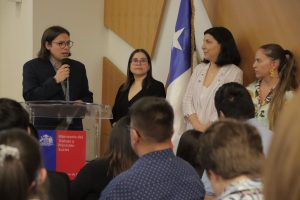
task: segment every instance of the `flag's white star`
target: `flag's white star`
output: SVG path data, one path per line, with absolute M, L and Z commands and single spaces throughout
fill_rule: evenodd
M 173 47 L 178 48 L 176 49 L 182 50 L 181 46 L 178 40 L 178 39 L 184 30 L 184 28 L 183 28 L 179 30 L 174 33 L 173 38 Z

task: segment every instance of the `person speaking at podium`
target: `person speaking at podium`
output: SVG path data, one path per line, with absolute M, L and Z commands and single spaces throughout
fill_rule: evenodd
M 23 98 L 27 101 L 61 100 L 64 101 L 93 102 L 93 93 L 89 91 L 88 81 L 84 64 L 75 60 L 68 58 L 71 54 L 70 50 L 74 43 L 74 42 L 70 40 L 70 32 L 61 26 L 51 26 L 45 30 L 41 39 L 41 46 L 39 51 L 37 57 L 25 63 L 23 67 Z M 65 129 L 82 130 L 82 124 L 81 119 L 73 119 L 69 117 L 68 120 L 62 120 L 46 118 L 35 119 L 35 125 L 37 129 Z
M 74 42 L 70 40 L 70 35 L 69 31 L 62 27 L 58 26 L 53 26 L 46 29 L 43 34 L 41 41 L 41 47 L 38 53 L 38 57 L 25 63 L 23 69 L 23 98 L 27 101 L 54 100 L 79 101 L 86 102 L 93 102 L 93 93 L 89 91 L 88 80 L 86 74 L 85 66 L 81 63 L 75 60 L 67 58 L 71 55 L 70 50 L 74 43 Z

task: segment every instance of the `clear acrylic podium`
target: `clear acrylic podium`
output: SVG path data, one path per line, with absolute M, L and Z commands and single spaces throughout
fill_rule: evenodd
M 94 159 L 100 156 L 101 123 L 101 119 L 111 119 L 112 117 L 111 107 L 108 105 L 102 105 L 98 104 L 88 103 L 69 101 L 28 101 L 22 103 L 24 107 L 29 113 L 31 122 L 38 130 L 42 127 L 43 129 L 56 130 L 82 130 L 86 131 L 86 160 L 89 161 Z

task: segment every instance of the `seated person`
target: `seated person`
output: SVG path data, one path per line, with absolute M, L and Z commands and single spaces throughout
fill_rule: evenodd
M 29 115 L 25 109 L 23 108 L 21 104 L 14 100 L 6 98 L 0 98 L 0 130 L 3 130 L 13 128 L 19 128 L 28 131 L 30 130 L 29 125 L 30 124 Z
M 264 166 L 264 194 L 266 200 L 280 200 L 284 199 L 293 200 L 300 200 L 300 185 L 299 170 L 300 166 L 299 157 L 300 147 L 299 143 L 300 139 L 300 133 L 299 135 L 300 125 L 299 121 L 300 115 L 300 108 L 299 104 L 300 100 L 300 92 L 297 92 L 294 98 L 284 107 L 274 130 L 275 133 L 271 143 L 270 150 L 268 156 L 267 161 Z
M 264 154 L 267 155 L 268 150 L 271 140 L 272 136 L 272 132 L 263 126 L 255 117 L 255 109 L 250 95 L 247 89 L 243 85 L 234 82 L 230 82 L 222 85 L 217 91 L 215 95 L 215 107 L 217 111 L 219 118 L 233 118 L 239 120 L 245 121 L 250 124 L 257 128 L 258 132 L 262 139 Z M 203 182 L 206 187 L 206 191 L 213 192 L 211 185 L 209 181 L 206 173 L 204 173 L 203 178 Z
M 262 148 L 261 138 L 255 127 L 243 122 L 228 119 L 226 120 L 221 120 L 212 124 L 204 133 L 201 139 L 198 157 L 203 165 L 212 184 L 213 189 L 216 195 L 218 200 L 241 199 L 247 199 L 258 200 L 263 199 L 262 188 L 262 184 L 260 179 L 262 166 L 264 159 Z
M 130 129 L 131 143 L 133 150 L 138 154 L 139 158 L 130 169 L 115 177 L 104 190 L 101 194 L 100 199 L 128 199 L 132 200 L 137 199 L 188 199 L 200 200 L 204 198 L 204 190 L 203 185 L 199 176 L 193 167 L 188 163 L 180 158 L 175 156 L 171 148 L 171 139 L 173 132 L 174 113 L 172 108 L 168 102 L 163 98 L 157 97 L 143 97 L 133 104 L 129 109 L 130 123 Z
M 41 200 L 48 199 L 43 183 L 45 182 L 47 174 L 42 162 L 42 158 L 39 145 L 37 141 L 32 137 L 27 134 L 27 132 L 21 129 L 9 129 L 0 131 L 0 189 L 1 199 L 10 200 L 40 199 Z
M 219 118 L 232 118 L 240 120 L 246 120 L 250 124 L 256 127 L 262 139 L 264 153 L 267 154 L 269 146 L 272 136 L 272 132 L 268 129 L 263 126 L 255 117 L 255 108 L 250 95 L 247 89 L 242 85 L 238 83 L 232 82 L 231 83 L 227 83 L 221 86 L 217 91 L 215 97 L 215 106 L 218 113 Z
M 137 158 L 137 156 L 131 147 L 130 138 L 130 133 L 128 128 L 129 124 L 129 116 L 121 118 L 112 129 L 109 138 L 108 147 L 103 157 L 99 159 L 90 162 L 83 167 L 78 174 L 75 179 L 71 184 L 71 200 L 98 200 L 100 195 L 102 191 L 111 180 L 122 172 L 130 168 L 131 166 Z
M 19 128 L 25 130 L 28 134 L 32 136 L 38 140 L 38 135 L 36 130 L 34 126 L 30 123 L 29 119 L 29 115 L 25 109 L 23 108 L 21 104 L 14 100 L 6 98 L 0 98 L 0 131 L 13 128 Z M 47 177 L 47 181 L 49 185 L 49 200 L 64 200 L 69 198 L 70 182 L 68 177 L 65 173 L 61 172 L 55 172 L 47 171 L 48 175 Z
M 196 159 L 195 158 L 198 152 L 199 144 L 199 142 L 203 133 L 199 131 L 194 129 L 190 129 L 190 130 L 185 131 L 180 138 L 177 150 L 176 155 L 189 163 L 194 167 L 200 177 L 202 177 L 204 169 L 203 168 L 201 164 L 202 163 L 197 163 L 198 160 Z

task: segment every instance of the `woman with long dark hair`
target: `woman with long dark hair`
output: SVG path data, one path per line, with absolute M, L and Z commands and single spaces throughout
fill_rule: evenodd
M 99 159 L 92 161 L 83 167 L 80 171 L 75 179 L 71 184 L 71 200 L 98 200 L 100 195 L 102 191 L 111 180 L 116 176 L 122 172 L 130 168 L 131 166 L 137 158 L 137 156 L 134 152 L 131 147 L 130 139 L 129 122 L 129 117 L 123 117 L 116 123 L 111 132 L 109 138 L 108 147 L 103 157 Z
M 113 118 L 111 121 L 112 125 L 122 117 L 128 114 L 128 108 L 135 102 L 139 99 L 145 96 L 151 96 L 164 97 L 166 96 L 164 87 L 163 83 L 156 80 L 152 77 L 152 66 L 151 59 L 149 55 L 146 50 L 142 49 L 135 49 L 131 54 L 128 61 L 127 72 L 127 78 L 125 82 L 120 87 L 116 96 L 114 105 L 112 110 L 113 114 Z

